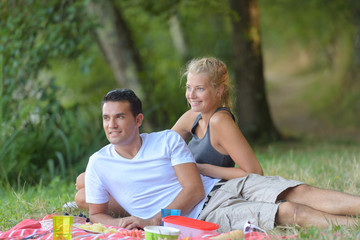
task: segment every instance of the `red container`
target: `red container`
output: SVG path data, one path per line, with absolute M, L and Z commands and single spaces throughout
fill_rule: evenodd
M 180 236 L 181 239 L 187 237 L 200 237 L 204 235 L 216 235 L 218 234 L 216 230 L 220 227 L 218 226 L 220 225 L 200 220 L 190 218 L 182 216 L 169 216 L 162 218 L 162 220 L 164 222 L 164 226 L 173 227 L 178 229 L 181 231 Z

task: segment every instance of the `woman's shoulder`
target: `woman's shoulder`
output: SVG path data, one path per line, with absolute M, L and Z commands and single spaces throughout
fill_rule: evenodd
M 215 112 L 210 119 L 210 124 L 212 125 L 216 125 L 226 123 L 234 123 L 235 121 L 233 114 L 230 111 L 230 110 L 223 108 L 225 109 L 221 109 Z
M 212 136 L 216 138 L 221 138 L 228 135 L 238 131 L 238 127 L 233 117 L 232 113 L 226 110 L 222 110 L 214 113 L 209 122 L 209 126 L 211 130 Z M 220 139 L 217 140 L 220 141 Z

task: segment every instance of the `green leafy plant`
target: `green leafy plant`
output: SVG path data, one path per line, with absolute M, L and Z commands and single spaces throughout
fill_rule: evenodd
M 82 54 L 92 40 L 90 32 L 97 25 L 86 16 L 85 8 L 86 0 L 78 1 L 31 1 L 0 1 L 0 65 L 1 69 L 0 84 L 0 122 L 1 126 L 0 139 L 0 148 L 1 182 L 5 184 L 22 186 L 24 182 L 32 184 L 37 183 L 43 180 L 47 182 L 57 175 L 74 179 L 77 172 L 83 171 L 89 154 L 102 143 L 104 137 L 100 134 L 101 130 L 92 108 L 84 110 L 79 110 L 77 105 L 66 108 L 59 102 L 59 96 L 63 93 L 53 78 L 41 75 L 43 70 L 51 68 L 51 60 L 58 58 L 65 58 L 70 59 L 81 58 Z M 88 59 L 82 59 L 84 64 L 89 64 Z

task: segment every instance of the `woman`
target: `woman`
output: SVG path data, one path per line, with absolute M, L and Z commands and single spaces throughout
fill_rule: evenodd
M 188 145 L 197 159 L 199 169 L 201 174 L 213 177 L 227 180 L 245 176 L 249 173 L 256 173 L 262 175 L 263 171 L 255 155 L 234 120 L 234 117 L 230 111 L 229 88 L 229 79 L 226 67 L 221 61 L 211 58 L 197 59 L 189 63 L 187 72 L 186 97 L 191 108 L 177 122 L 172 129 L 176 131 L 186 140 L 193 136 L 192 140 Z M 207 158 L 196 157 L 202 153 L 197 149 L 199 142 L 205 135 L 210 139 L 209 147 L 215 155 L 213 163 L 207 163 Z M 240 167 L 234 169 L 234 161 Z
M 258 225 L 268 229 L 272 228 L 277 224 L 281 225 L 294 224 L 306 226 L 328 227 L 332 222 L 341 225 L 351 225 L 356 222 L 356 218 L 352 217 L 360 214 L 360 198 L 355 196 L 335 191 L 316 188 L 298 181 L 286 180 L 279 177 L 262 176 L 263 171 L 254 153 L 239 129 L 230 110 L 229 89 L 229 78 L 227 69 L 224 63 L 214 58 L 193 59 L 188 65 L 184 74 L 187 78 L 186 87 L 186 97 L 191 109 L 183 114 L 172 128 L 186 140 L 192 139 L 189 143 L 189 147 L 194 156 L 201 174 L 215 178 L 223 179 L 223 186 L 210 194 L 212 199 L 199 216 L 200 219 L 217 223 L 221 226 L 227 225 L 228 229 L 223 229 L 222 231 L 241 228 L 247 220 L 255 221 Z M 232 190 L 234 195 L 223 196 Z

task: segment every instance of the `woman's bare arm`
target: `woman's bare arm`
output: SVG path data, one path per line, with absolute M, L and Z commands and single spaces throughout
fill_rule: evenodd
M 217 178 L 225 179 L 227 180 L 240 177 L 244 177 L 250 173 L 263 174 L 263 170 L 252 149 L 229 113 L 224 111 L 221 111 L 214 114 L 209 123 L 211 131 L 210 134 L 211 143 L 216 150 L 225 155 L 230 155 L 230 156 L 238 167 L 231 168 L 225 167 L 220 167 L 208 164 L 198 164 L 198 167 L 201 174 Z
M 172 130 L 176 131 L 186 142 L 191 136 L 191 129 L 194 122 L 199 113 L 196 113 L 190 110 L 189 110 L 183 114 L 174 125 L 172 128 Z

